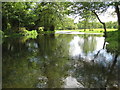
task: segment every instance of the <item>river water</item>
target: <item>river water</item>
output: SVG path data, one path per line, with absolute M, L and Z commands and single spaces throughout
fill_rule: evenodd
M 21 37 L 16 37 L 7 38 L 3 39 L 2 47 L 3 51 L 2 60 L 3 72 L 2 76 L 3 82 L 3 87 L 6 88 L 103 88 L 108 87 L 110 88 L 115 87 L 119 87 L 119 75 L 118 70 L 119 70 L 118 66 L 120 65 L 120 57 L 115 55 L 114 53 L 108 52 L 106 48 L 109 43 L 105 42 L 105 38 L 100 34 L 87 34 L 75 32 L 58 32 L 55 34 L 40 34 L 37 38 Z

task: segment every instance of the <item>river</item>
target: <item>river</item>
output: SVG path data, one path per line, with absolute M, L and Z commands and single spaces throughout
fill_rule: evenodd
M 3 69 L 2 77 L 3 83 L 3 88 L 103 88 L 108 87 L 110 88 L 115 87 L 119 87 L 119 83 L 118 78 L 119 80 L 118 66 L 120 66 L 120 57 L 118 54 L 117 58 L 114 53 L 108 52 L 107 48 L 106 48 L 109 43 L 105 41 L 105 36 L 104 38 L 102 34 L 89 34 L 74 32 L 57 32 L 54 34 L 41 34 L 36 37 L 38 38 L 17 37 L 10 37 L 3 39 L 2 48 L 3 49 L 2 56 L 2 63 Z

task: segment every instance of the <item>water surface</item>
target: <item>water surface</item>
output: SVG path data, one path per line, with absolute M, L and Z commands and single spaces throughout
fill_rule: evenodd
M 114 53 L 108 52 L 106 48 L 108 43 L 106 42 L 104 37 L 102 35 L 90 34 L 79 34 L 74 32 L 73 35 L 71 32 L 63 33 L 59 32 L 55 34 L 41 34 L 35 39 L 23 37 L 15 38 L 5 38 L 3 41 L 3 87 L 6 88 L 95 88 L 114 87 L 118 87 L 119 82 L 118 80 L 119 78 L 118 67 L 120 64 L 120 57 Z

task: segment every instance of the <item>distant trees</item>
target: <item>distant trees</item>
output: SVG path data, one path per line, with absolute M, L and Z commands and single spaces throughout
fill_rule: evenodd
M 111 22 L 106 22 L 106 28 L 115 29 L 117 29 L 118 28 L 117 23 L 118 22 L 114 22 L 110 21 Z
M 79 21 L 78 25 L 77 23 L 78 29 L 84 29 L 84 28 L 92 30 L 90 29 L 96 29 L 103 28 L 103 25 L 98 22 L 95 21 L 91 22 L 87 22 L 86 28 L 84 24 L 86 22 L 84 21 Z M 111 29 L 117 29 L 117 22 L 108 21 L 110 22 L 106 22 L 106 28 Z

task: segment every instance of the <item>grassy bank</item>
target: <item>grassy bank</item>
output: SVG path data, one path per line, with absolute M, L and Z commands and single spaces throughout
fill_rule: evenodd
M 30 37 L 35 37 L 39 34 L 52 34 L 56 32 L 57 31 L 74 31 L 88 33 L 103 33 L 104 31 L 104 29 L 92 29 L 94 30 L 86 29 L 84 32 L 84 29 L 79 29 L 75 30 L 62 30 L 48 31 L 40 31 L 38 32 L 35 30 L 30 31 L 26 30 L 22 30 L 18 33 L 13 32 L 11 33 L 6 34 L 2 35 L 5 37 L 9 37 L 14 36 L 12 37 L 26 36 L 30 36 L 28 37 L 32 36 Z M 108 32 L 116 31 L 118 29 L 107 29 L 107 33 Z M 2 31 L 1 33 L 3 33 Z
M 84 31 L 84 29 L 79 29 L 75 30 L 61 30 L 49 31 L 40 31 L 39 34 L 51 34 L 56 32 L 57 31 L 74 31 L 78 32 L 91 33 L 104 33 L 104 29 L 95 29 L 91 30 L 87 29 Z M 118 29 L 107 29 L 107 32 L 116 31 Z
M 84 29 L 78 29 L 76 30 L 54 30 L 57 31 L 76 31 L 88 33 L 103 33 L 104 31 L 104 29 L 91 29 L 93 30 L 87 29 L 84 31 Z M 107 32 L 114 31 L 118 30 L 116 29 L 107 29 Z
M 23 30 L 18 33 L 17 31 L 17 33 L 15 32 L 9 33 L 8 35 L 8 33 L 3 35 L 3 37 L 18 37 L 23 36 L 32 37 L 36 37 L 38 34 L 36 30 L 29 31 L 27 30 Z
M 119 34 L 120 36 L 120 31 L 116 30 L 118 31 L 111 31 L 107 32 L 107 36 L 106 40 L 109 44 L 107 46 L 107 50 L 110 52 L 115 53 L 119 53 L 120 55 L 120 39 Z

